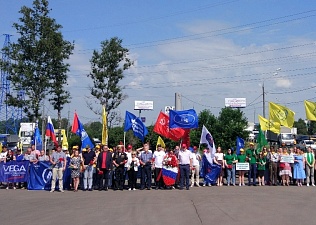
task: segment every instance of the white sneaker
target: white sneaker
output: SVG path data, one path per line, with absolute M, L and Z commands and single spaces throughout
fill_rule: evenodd
M 315 184 L 312 184 L 313 187 L 315 187 Z
M 10 187 L 6 187 L 6 190 L 10 189 L 8 188 Z
M 197 187 L 201 187 L 200 186 L 197 182 L 196 185 Z
M 194 187 L 194 183 L 193 185 L 192 183 L 190 187 Z
M 16 187 L 13 187 L 14 190 L 16 190 Z
M 229 182 L 227 185 L 228 186 L 230 186 Z
M 64 190 L 60 190 L 61 193 L 64 193 Z
M 129 188 L 128 191 L 131 191 L 133 189 Z
M 309 182 L 307 185 L 308 188 L 309 184 Z
M 240 184 L 239 182 L 239 186 L 242 186 L 241 182 Z
M 204 183 L 203 186 L 204 187 L 207 185 Z
M 210 183 L 208 185 L 209 187 L 212 186 Z
M 137 188 L 133 188 L 133 191 L 137 190 L 135 189 Z
M 53 193 L 54 191 L 55 190 L 51 190 L 50 193 Z

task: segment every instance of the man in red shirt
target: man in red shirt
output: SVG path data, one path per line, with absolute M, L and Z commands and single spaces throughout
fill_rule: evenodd
M 107 145 L 104 145 L 102 148 L 101 152 L 99 154 L 97 159 L 97 163 L 96 168 L 97 166 L 97 172 L 99 175 L 99 190 L 100 192 L 103 188 L 106 192 L 108 189 L 108 185 L 109 173 L 112 168 L 112 153 L 108 151 L 109 149 Z

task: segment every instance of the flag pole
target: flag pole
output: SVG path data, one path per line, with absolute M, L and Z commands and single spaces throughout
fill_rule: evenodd
M 126 132 L 124 132 L 124 150 L 125 148 L 126 144 L 125 146 L 126 138 Z

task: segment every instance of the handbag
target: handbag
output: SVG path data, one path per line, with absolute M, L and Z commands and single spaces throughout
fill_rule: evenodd
M 229 165 L 228 163 L 227 167 L 228 169 L 232 169 L 233 165 Z
M 280 163 L 279 166 L 282 170 L 285 166 L 285 163 Z

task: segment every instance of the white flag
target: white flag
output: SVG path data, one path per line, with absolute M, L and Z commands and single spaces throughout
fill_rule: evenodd
M 211 134 L 203 124 L 203 127 L 202 132 L 200 140 L 200 144 L 207 144 L 208 148 L 209 148 L 212 155 L 212 157 L 214 157 L 216 150 L 215 143 L 213 138 Z

